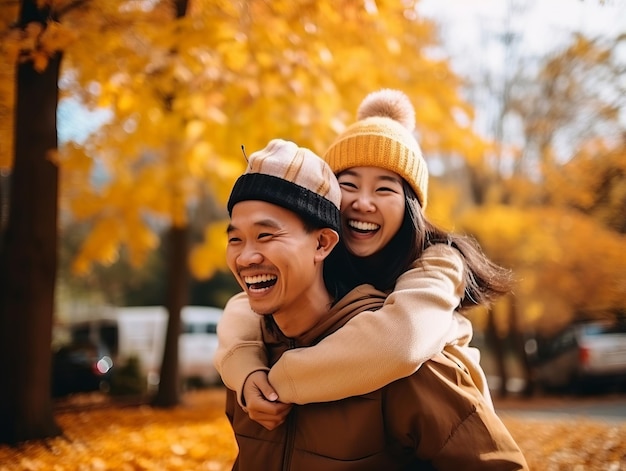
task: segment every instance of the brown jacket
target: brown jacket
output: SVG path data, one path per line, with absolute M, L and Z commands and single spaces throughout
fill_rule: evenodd
M 240 452 L 233 470 L 303 471 L 384 470 L 496 470 L 500 471 L 528 469 L 521 451 L 501 421 L 485 401 L 462 362 L 449 350 L 424 363 L 416 373 L 368 394 L 331 402 L 294 406 L 285 423 L 271 432 L 250 419 L 238 404 L 234 391 L 228 391 L 226 412 L 235 433 Z M 327 317 L 306 335 L 296 339 L 285 338 L 270 322 L 263 326 L 263 335 L 271 365 L 288 349 L 312 345 L 344 325 L 359 312 L 375 309 L 383 303 L 385 295 L 368 286 L 362 286 L 355 289 L 334 306 Z

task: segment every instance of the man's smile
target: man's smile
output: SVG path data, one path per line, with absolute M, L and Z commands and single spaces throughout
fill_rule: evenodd
M 247 286 L 247 287 L 250 292 L 257 293 L 264 291 L 270 288 L 276 284 L 277 280 L 277 276 L 272 274 L 259 274 L 261 275 L 247 276 L 242 277 Z

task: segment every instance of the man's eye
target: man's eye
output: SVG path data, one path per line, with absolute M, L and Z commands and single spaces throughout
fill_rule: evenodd
M 232 237 L 228 238 L 228 244 L 236 243 L 241 241 L 241 239 L 236 237 Z
M 258 235 L 258 239 L 262 239 L 267 238 L 272 236 L 272 234 L 270 233 L 261 233 Z

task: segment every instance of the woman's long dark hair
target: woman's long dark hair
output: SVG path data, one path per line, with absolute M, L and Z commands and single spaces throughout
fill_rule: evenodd
M 335 303 L 345 296 L 350 291 L 360 284 L 364 284 L 357 281 L 352 268 L 352 256 L 341 241 L 343 237 L 340 228 L 339 235 L 340 241 L 325 259 L 323 269 L 323 277 L 326 288 L 333 298 Z M 305 231 L 309 233 L 315 230 L 320 229 L 326 226 L 320 224 L 318 220 L 299 214 L 304 225 Z
M 382 250 L 368 257 L 359 257 L 349 254 L 342 240 L 336 249 L 338 255 L 330 264 L 328 275 L 334 279 L 341 278 L 344 284 L 342 288 L 354 287 L 360 284 L 371 284 L 381 291 L 393 291 L 397 278 L 417 262 L 428 247 L 437 244 L 446 244 L 458 250 L 463 258 L 466 269 L 465 292 L 459 306 L 460 311 L 479 305 L 487 305 L 498 297 L 511 291 L 512 285 L 511 272 L 488 259 L 474 238 L 445 231 L 437 227 L 425 218 L 417 198 L 411 187 L 404 181 L 405 203 L 405 213 L 402 224 L 398 232 Z

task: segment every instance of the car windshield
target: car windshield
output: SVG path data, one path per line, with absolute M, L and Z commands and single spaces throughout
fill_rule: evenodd
M 216 334 L 217 328 L 217 324 L 213 323 L 185 323 L 183 326 L 183 333 L 199 333 L 204 334 L 202 333 Z
M 599 323 L 589 324 L 584 326 L 584 330 L 585 334 L 590 335 L 617 334 L 622 334 L 626 333 L 626 322 L 618 322 L 616 323 Z

